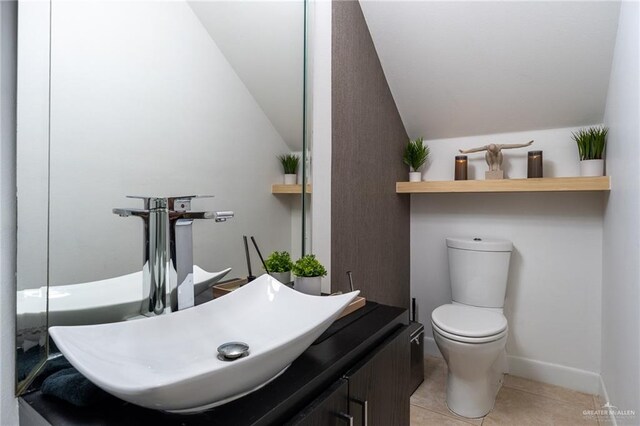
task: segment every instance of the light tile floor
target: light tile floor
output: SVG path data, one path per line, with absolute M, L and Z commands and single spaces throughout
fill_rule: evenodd
M 583 415 L 583 411 L 600 409 L 602 405 L 597 396 L 587 394 L 514 376 L 506 375 L 504 383 L 498 394 L 494 408 L 486 417 L 479 419 L 468 419 L 455 415 L 446 407 L 446 365 L 441 358 L 427 357 L 425 361 L 425 380 L 411 397 L 411 426 L 433 425 L 437 426 L 500 425 L 516 425 L 520 426 L 549 425 L 560 426 L 589 425 L 594 426 L 610 424 L 607 420 Z

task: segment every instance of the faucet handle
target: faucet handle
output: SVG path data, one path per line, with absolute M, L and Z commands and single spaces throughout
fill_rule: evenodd
M 171 211 L 169 214 L 170 219 L 174 220 L 177 219 L 213 219 L 217 222 L 225 222 L 229 219 L 234 217 L 234 211 L 219 211 L 215 212 L 205 211 L 196 212 L 190 211 Z
M 138 209 L 118 208 L 113 208 L 112 211 L 115 214 L 121 217 L 137 216 L 143 218 L 148 217 L 149 213 L 149 209 Z
M 213 213 L 215 214 L 215 218 L 214 216 L 216 222 L 225 222 L 229 219 L 233 218 L 234 216 L 234 212 L 232 211 L 218 211 Z

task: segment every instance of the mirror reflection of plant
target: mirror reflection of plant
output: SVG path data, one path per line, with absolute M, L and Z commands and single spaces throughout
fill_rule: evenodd
M 593 127 L 586 129 L 580 129 L 579 131 L 572 133 L 573 140 L 577 143 L 579 155 L 581 161 L 586 160 L 601 159 L 605 150 L 608 132 L 608 128 L 599 126 L 597 127 Z
M 403 162 L 410 167 L 411 171 L 417 171 L 426 161 L 429 155 L 430 151 L 428 146 L 424 145 L 423 138 L 421 137 L 414 140 L 410 140 L 405 148 L 403 158 Z
M 285 154 L 287 155 L 282 155 L 278 157 L 280 161 L 283 168 L 284 174 L 296 174 L 298 169 L 300 160 L 298 156 L 293 154 Z
M 293 274 L 299 277 L 323 277 L 327 275 L 327 272 L 325 268 L 316 258 L 314 254 L 308 254 L 297 260 L 294 264 L 292 270 Z
M 277 273 L 288 272 L 292 270 L 293 264 L 290 254 L 286 251 L 276 251 L 272 252 L 266 260 L 265 258 L 265 264 L 269 272 Z

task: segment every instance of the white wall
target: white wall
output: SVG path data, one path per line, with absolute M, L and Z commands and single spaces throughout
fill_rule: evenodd
M 427 352 L 438 354 L 430 334 L 430 313 L 439 305 L 450 302 L 449 278 L 445 238 L 449 236 L 473 236 L 501 238 L 513 241 L 515 249 L 512 255 L 505 312 L 510 327 L 507 349 L 511 373 L 584 391 L 596 392 L 599 383 L 600 309 L 603 193 L 542 193 L 510 194 L 428 194 L 411 195 L 411 290 L 419 305 L 420 319 L 427 329 Z M 429 141 L 432 161 L 425 174 L 426 180 L 452 180 L 454 159 L 458 148 L 469 148 L 490 143 L 519 143 L 534 139 L 534 144 L 529 148 L 504 151 L 507 176 L 513 178 L 526 177 L 526 150 L 543 150 L 545 177 L 578 175 L 578 154 L 570 135 L 574 128 L 558 129 Z M 486 166 L 483 153 L 470 155 L 470 178 L 483 179 Z
M 194 223 L 194 262 L 211 271 L 233 266 L 233 277 L 247 274 L 241 235 L 255 235 L 263 251 L 291 249 L 291 212 L 289 200 L 271 195 L 270 184 L 281 180 L 281 171 L 276 156 L 290 151 L 270 121 L 190 8 L 185 2 L 76 2 L 55 3 L 52 16 L 51 97 L 50 283 L 54 285 L 89 281 L 140 270 L 142 254 L 142 222 L 135 218 L 119 218 L 111 213 L 112 207 L 141 207 L 140 201 L 126 199 L 124 195 L 214 194 L 215 199 L 194 201 L 194 210 L 235 210 L 236 218 L 223 224 L 200 220 Z M 20 282 L 39 287 L 38 279 L 29 280 L 26 257 L 19 257 Z M 260 272 L 259 262 L 254 255 L 254 272 Z M 34 238 L 36 246 L 43 238 Z
M 612 187 L 604 213 L 604 225 L 602 299 L 602 378 L 609 401 L 621 410 L 635 410 L 637 416 L 633 419 L 618 418 L 618 424 L 637 424 L 640 420 L 640 217 L 640 169 L 637 164 L 640 159 L 640 110 L 639 106 L 640 90 L 639 82 L 640 70 L 640 7 L 638 2 L 622 2 L 618 32 L 604 121 L 610 130 L 607 149 L 607 174 L 612 177 Z
M 0 424 L 8 426 L 16 425 L 18 420 L 17 403 L 14 397 L 15 379 L 15 309 L 16 216 L 15 179 L 16 107 L 16 77 L 17 1 L 1 1 L 0 7 L 0 159 L 0 283 L 0 334 Z

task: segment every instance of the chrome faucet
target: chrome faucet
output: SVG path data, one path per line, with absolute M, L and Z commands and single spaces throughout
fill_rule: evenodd
M 114 208 L 112 212 L 122 217 L 137 216 L 143 220 L 143 301 L 140 312 L 145 315 L 158 315 L 188 308 L 194 306 L 193 253 L 192 224 L 195 219 L 213 219 L 217 222 L 224 222 L 234 217 L 233 211 L 209 212 L 190 212 L 192 199 L 201 197 L 190 195 L 191 196 L 162 197 L 127 196 L 129 198 L 143 199 L 144 209 L 130 209 Z

